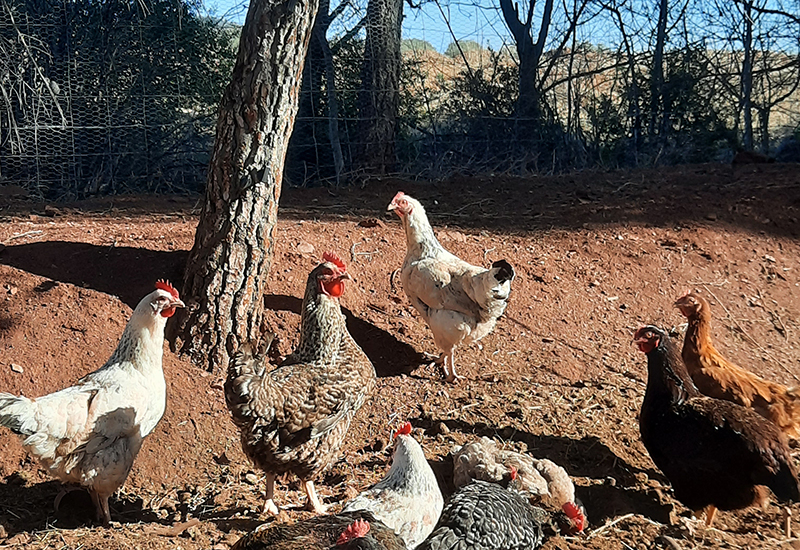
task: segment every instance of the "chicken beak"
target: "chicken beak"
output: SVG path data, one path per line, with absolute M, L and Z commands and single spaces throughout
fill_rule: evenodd
M 352 280 L 353 278 L 346 272 L 345 272 L 338 276 L 339 281 L 340 280 Z
M 186 307 L 183 301 L 179 299 L 175 299 L 171 301 L 170 305 L 173 307 L 185 308 Z
M 387 210 L 388 211 L 392 211 L 396 210 L 397 206 L 395 202 L 394 201 L 388 205 Z

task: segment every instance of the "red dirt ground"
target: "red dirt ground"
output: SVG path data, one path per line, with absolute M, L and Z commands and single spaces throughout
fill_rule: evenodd
M 280 354 L 288 353 L 297 340 L 299 308 L 306 277 L 326 248 L 344 255 L 355 278 L 343 297 L 351 331 L 370 356 L 380 377 L 377 392 L 356 417 L 343 458 L 318 480 L 319 492 L 333 508 L 383 475 L 390 460 L 389 433 L 401 419 L 409 419 L 446 492 L 452 491 L 449 449 L 475 435 L 487 435 L 563 465 L 574 476 L 591 525 L 582 537 L 550 539 L 545 549 L 754 548 L 800 547 L 781 533 L 779 506 L 718 514 L 714 530 L 694 526 L 639 442 L 637 417 L 644 389 L 645 359 L 630 343 L 634 329 L 647 321 L 679 329 L 683 318 L 670 305 L 687 288 L 700 288 L 712 298 L 717 345 L 727 356 L 761 375 L 788 385 L 798 384 L 800 352 L 795 345 L 800 329 L 799 237 L 800 173 L 797 165 L 742 166 L 700 165 L 629 172 L 592 172 L 554 177 L 461 177 L 437 184 L 384 179 L 357 189 L 284 189 L 275 256 L 266 302 L 268 326 L 278 334 Z M 180 279 L 196 225 L 198 198 L 114 197 L 73 204 L 46 205 L 0 195 L 0 345 L 0 390 L 35 396 L 57 390 L 100 366 L 112 351 L 133 307 L 158 278 Z M 70 492 L 56 514 L 52 504 L 59 488 L 27 454 L 10 431 L 0 430 L 0 548 L 224 549 L 258 524 L 264 477 L 246 462 L 224 403 L 221 373 L 209 373 L 168 352 L 163 363 L 169 389 L 167 415 L 145 443 L 125 486 L 112 500 L 112 528 L 94 527 L 88 494 Z M 430 333 L 412 310 L 393 272 L 399 267 L 406 247 L 399 222 L 384 209 L 400 188 L 423 202 L 444 246 L 471 262 L 485 265 L 504 256 L 517 268 L 511 303 L 493 334 L 458 355 L 462 382 L 446 386 L 438 369 L 419 365 L 419 352 L 436 352 Z M 304 502 L 296 479 L 278 487 L 279 505 Z M 200 523 L 173 537 L 167 529 L 194 517 Z M 292 507 L 289 520 L 308 514 Z

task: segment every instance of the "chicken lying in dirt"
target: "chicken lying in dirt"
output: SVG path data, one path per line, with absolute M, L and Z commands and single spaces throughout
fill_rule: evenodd
M 436 238 L 422 205 L 415 199 L 399 191 L 387 208 L 399 216 L 403 224 L 407 241 L 407 251 L 401 271 L 401 280 L 405 292 L 412 304 L 430 327 L 436 345 L 442 352 L 437 362 L 442 362 L 448 383 L 457 379 L 454 357 L 456 346 L 476 342 L 491 332 L 507 305 L 511 283 L 515 276 L 514 268 L 505 260 L 497 260 L 490 269 L 472 265 L 445 250 Z
M 516 478 L 514 488 L 530 500 L 556 510 L 579 510 L 572 515 L 580 516 L 576 524 L 576 529 L 581 532 L 586 524 L 582 509 L 576 499 L 574 484 L 565 469 L 547 459 L 536 459 L 526 454 L 498 448 L 496 441 L 483 436 L 480 440 L 474 441 L 454 449 L 453 453 L 454 469 L 454 483 L 456 487 L 466 486 L 475 479 L 497 483 L 502 483 L 512 477 Z
M 168 318 L 173 315 L 177 307 L 184 307 L 177 291 L 169 283 L 158 281 L 155 290 L 140 301 L 127 324 L 116 349 L 103 367 L 79 380 L 77 384 L 54 393 L 33 399 L 0 392 L 0 423 L 23 437 L 23 444 L 48 470 L 52 475 L 64 483 L 80 485 L 87 488 L 96 507 L 98 520 L 110 523 L 109 497 L 123 485 L 146 436 L 155 428 L 164 413 L 166 404 L 166 385 L 162 368 L 164 330 Z
M 553 513 L 529 504 L 527 500 L 513 488 L 515 481 L 513 471 L 508 489 L 497 484 L 476 480 L 458 490 L 446 504 L 438 523 L 429 537 L 416 550 L 531 550 L 541 546 L 546 535 L 573 533 L 577 509 L 567 506 L 564 512 Z
M 800 438 L 800 388 L 788 388 L 780 384 L 763 379 L 725 359 L 715 348 L 711 339 L 711 311 L 709 303 L 701 294 L 688 292 L 675 301 L 675 305 L 688 320 L 682 353 L 682 357 L 692 379 L 697 387 L 704 395 L 733 402 L 752 409 L 777 424 L 786 435 L 793 438 Z
M 230 362 L 225 388 L 226 401 L 234 422 L 239 427 L 244 453 L 255 465 L 266 473 L 267 492 L 264 511 L 276 515 L 280 512 L 274 502 L 274 483 L 277 476 L 290 472 L 298 476 L 308 497 L 308 505 L 315 512 L 324 514 L 325 508 L 317 497 L 312 479 L 337 458 L 353 417 L 376 385 L 376 375 L 373 365 L 348 332 L 338 301 L 344 290 L 344 281 L 350 279 L 344 263 L 333 253 L 325 253 L 322 262 L 309 274 L 302 306 L 300 340 L 296 349 L 279 367 L 271 371 L 264 352 L 256 355 L 251 345 L 245 344 Z
M 351 512 L 334 515 L 317 516 L 290 524 L 284 523 L 271 523 L 243 537 L 233 545 L 230 550 L 406 550 L 402 539 L 368 512 Z
M 768 499 L 768 486 L 780 501 L 800 502 L 800 481 L 785 436 L 776 425 L 760 416 L 753 410 L 731 402 L 702 395 L 693 383 L 676 346 L 665 332 L 657 327 L 650 325 L 637 329 L 633 341 L 647 357 L 647 385 L 639 416 L 640 431 L 642 442 L 656 465 L 670 481 L 676 499 L 695 512 L 706 510 L 706 525 L 711 525 L 717 510 L 737 510 L 755 505 L 764 506 Z
M 385 477 L 371 488 L 363 492 L 345 505 L 343 512 L 367 510 L 402 537 L 407 547 L 411 550 L 415 548 L 430 534 L 439 518 L 443 505 L 443 498 L 434 474 L 419 444 L 410 434 L 412 425 L 407 422 L 395 435 L 396 443 L 391 467 Z

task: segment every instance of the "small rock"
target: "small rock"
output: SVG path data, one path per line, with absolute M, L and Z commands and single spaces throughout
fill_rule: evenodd
M 385 224 L 380 220 L 376 218 L 368 218 L 360 221 L 357 225 L 360 227 L 368 228 L 381 227 L 385 227 Z
M 776 263 L 776 259 L 773 256 L 769 255 L 765 255 L 764 258 L 766 260 L 769 262 L 774 263 Z
M 706 219 L 710 220 L 711 221 L 716 221 L 717 219 L 717 215 L 713 213 L 710 213 L 706 215 Z
M 296 249 L 300 254 L 304 254 L 309 255 L 314 253 L 315 249 L 313 245 L 309 243 L 305 242 L 301 242 L 301 243 L 297 245 Z
M 54 217 L 61 214 L 61 210 L 57 208 L 50 205 L 46 205 L 44 209 L 44 215 L 50 217 Z
M 0 526 L 0 539 L 4 539 L 8 537 L 8 534 L 6 529 L 1 523 Z
M 450 430 L 448 426 L 443 422 L 439 422 L 435 424 L 434 424 L 432 428 L 433 428 L 433 433 L 437 434 L 441 434 L 445 435 L 450 433 Z
M 248 483 L 252 485 L 256 485 L 258 482 L 258 476 L 251 472 L 245 475 L 245 481 Z
M 20 373 L 20 374 L 24 372 L 24 370 L 22 366 L 14 363 L 11 363 L 10 367 L 12 371 L 16 373 Z
M 549 337 L 543 337 L 542 340 L 543 343 L 553 343 L 554 341 L 554 339 Z

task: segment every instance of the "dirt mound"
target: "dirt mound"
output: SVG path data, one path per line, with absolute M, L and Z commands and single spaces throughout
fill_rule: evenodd
M 798 289 L 800 173 L 794 165 L 737 166 L 708 165 L 632 172 L 592 173 L 546 178 L 466 178 L 426 184 L 384 179 L 361 189 L 285 189 L 276 234 L 277 247 L 266 300 L 268 327 L 278 334 L 278 350 L 285 356 L 297 341 L 300 302 L 307 274 L 327 249 L 343 255 L 355 279 L 343 296 L 350 330 L 372 359 L 380 376 L 377 393 L 357 415 L 342 459 L 317 484 L 323 500 L 335 505 L 382 476 L 389 462 L 390 431 L 402 420 L 410 420 L 446 491 L 452 490 L 451 447 L 483 434 L 563 465 L 575 477 L 592 526 L 583 539 L 551 539 L 545 548 L 651 548 L 670 537 L 692 547 L 774 548 L 781 539 L 778 507 L 719 514 L 715 530 L 692 532 L 679 517 L 685 514 L 639 441 L 637 415 L 644 389 L 645 361 L 630 343 L 635 327 L 650 322 L 677 328 L 684 319 L 670 305 L 686 288 L 700 288 L 712 298 L 717 346 L 729 357 L 765 377 L 790 385 L 798 383 L 800 296 Z M 47 207 L 15 199 L 3 206 L 0 243 L 0 389 L 33 397 L 64 387 L 102 364 L 114 348 L 132 308 L 159 277 L 180 278 L 197 222 L 196 200 L 130 197 Z M 264 477 L 246 462 L 224 403 L 221 373 L 210 374 L 167 352 L 164 367 L 168 383 L 168 408 L 164 420 L 148 439 L 124 488 L 112 500 L 112 517 L 122 523 L 109 529 L 91 527 L 92 505 L 84 492 L 68 493 L 56 514 L 51 503 L 60 488 L 31 460 L 7 429 L 0 433 L 0 544 L 12 548 L 224 548 L 258 523 Z M 406 247 L 400 224 L 384 209 L 399 188 L 422 200 L 445 248 L 477 264 L 506 257 L 517 269 L 511 303 L 495 331 L 477 346 L 459 352 L 459 370 L 466 378 L 455 386 L 444 385 L 439 367 L 421 366 L 420 352 L 436 353 L 430 333 L 409 305 L 395 275 Z M 279 503 L 304 503 L 296 479 L 279 484 Z M 175 539 L 166 529 L 193 518 L 201 520 Z M 289 509 L 292 519 L 308 513 Z

